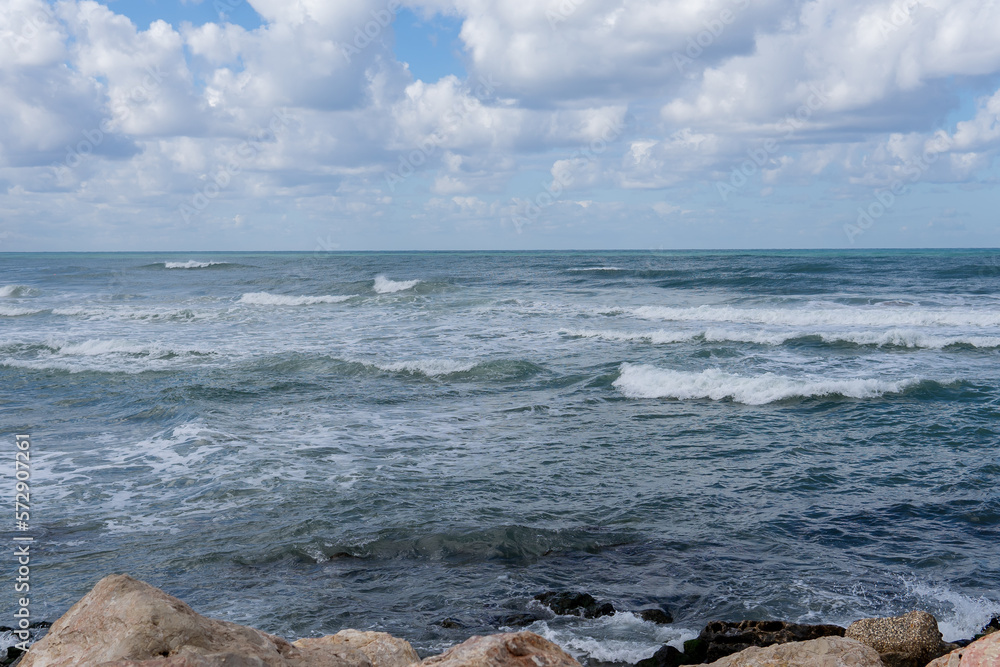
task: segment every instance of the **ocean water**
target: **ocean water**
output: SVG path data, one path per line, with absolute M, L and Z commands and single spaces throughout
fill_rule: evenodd
M 408 639 L 425 656 L 476 634 L 499 631 L 496 616 L 536 608 L 531 596 L 547 590 L 581 590 L 624 611 L 600 620 L 547 616 L 528 628 L 558 642 L 585 663 L 630 663 L 650 655 L 664 642 L 680 643 L 713 619 L 771 618 L 845 624 L 859 617 L 926 609 L 936 615 L 947 640 L 969 636 L 1000 609 L 1000 251 L 770 252 L 635 252 L 611 253 L 0 254 L 0 388 L 5 451 L 13 452 L 13 433 L 32 434 L 33 607 L 37 619 L 54 620 L 105 574 L 125 571 L 182 598 L 200 612 L 294 638 L 353 628 L 383 630 Z M 669 607 L 676 622 L 658 627 L 625 612 L 655 605 Z M 441 627 L 447 617 L 465 627 Z

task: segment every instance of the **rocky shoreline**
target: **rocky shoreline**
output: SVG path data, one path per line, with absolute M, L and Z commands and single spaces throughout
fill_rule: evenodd
M 23 654 L 12 646 L 0 664 L 35 667 L 409 667 L 420 663 L 421 667 L 580 667 L 578 662 L 557 645 L 527 630 L 474 637 L 440 654 L 421 659 L 408 641 L 384 633 L 344 630 L 334 635 L 289 641 L 249 627 L 201 616 L 180 600 L 127 575 L 111 575 L 103 579 L 48 629 L 48 633 Z M 943 642 L 934 617 L 920 610 L 895 617 L 860 619 L 846 628 L 833 625 L 808 625 L 777 621 L 713 621 L 696 638 L 685 642 L 683 651 L 667 644 L 635 667 L 673 667 L 700 664 L 729 667 L 1000 667 L 1000 617 L 994 619 L 975 637 L 956 643 Z M 614 607 L 582 592 L 546 592 L 534 597 L 554 613 L 592 618 L 616 614 Z M 673 622 L 668 610 L 653 608 L 632 612 L 647 621 L 664 624 Z M 527 625 L 537 619 L 529 613 L 495 619 L 502 625 Z

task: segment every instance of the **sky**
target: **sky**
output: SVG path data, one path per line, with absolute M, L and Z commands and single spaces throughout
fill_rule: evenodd
M 1000 2 L 991 0 L 367 0 L 0 0 L 0 251 L 362 250 L 1000 247 L 1000 198 L 997 157 L 1000 146 Z

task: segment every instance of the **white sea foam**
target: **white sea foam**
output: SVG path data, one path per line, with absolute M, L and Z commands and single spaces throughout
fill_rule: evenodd
M 919 598 L 929 601 L 938 620 L 938 626 L 945 641 L 954 641 L 958 639 L 970 638 L 987 624 L 993 616 L 1000 615 L 1000 601 L 979 597 L 975 598 L 962 594 L 944 586 L 936 586 L 904 578 L 904 584 L 910 593 Z
M 865 326 L 888 327 L 939 326 L 1000 326 L 1000 310 L 984 310 L 900 307 L 838 308 L 797 309 L 787 308 L 736 308 L 728 306 L 706 306 L 686 308 L 651 306 L 644 306 L 625 311 L 643 319 L 667 321 L 748 323 L 793 326 Z M 611 314 L 622 313 L 621 309 L 609 309 L 602 312 Z
M 697 637 L 697 632 L 675 626 L 659 626 L 645 622 L 628 612 L 612 615 L 590 621 L 571 621 L 565 624 L 559 620 L 547 621 L 543 620 L 532 624 L 528 629 L 557 644 L 577 659 L 584 658 L 600 662 L 628 663 L 633 664 L 643 659 L 651 657 L 663 644 L 668 643 L 679 649 L 683 646 L 683 641 Z
M 419 284 L 420 280 L 394 281 L 382 275 L 377 275 L 374 280 L 374 289 L 377 293 L 384 294 L 397 292 L 411 289 Z
M 244 293 L 239 300 L 240 303 L 258 305 L 271 305 L 290 306 L 324 304 L 340 303 L 348 300 L 353 297 L 349 295 L 296 296 L 282 295 L 278 295 L 262 292 L 257 292 L 253 293 Z
M 903 347 L 917 349 L 941 349 L 955 344 L 986 349 L 1000 347 L 1000 336 L 952 335 L 934 335 L 911 329 L 890 329 L 882 331 L 818 331 L 798 330 L 794 331 L 752 330 L 733 330 L 713 327 L 702 330 L 673 331 L 662 329 L 644 332 L 635 332 L 608 330 L 563 330 L 567 335 L 619 342 L 648 342 L 654 344 L 668 344 L 691 341 L 700 338 L 707 342 L 739 342 L 766 345 L 781 345 L 791 340 L 815 336 L 827 343 L 850 343 L 858 345 L 884 347 Z
M 870 379 L 795 378 L 768 373 L 756 376 L 743 376 L 712 369 L 696 372 L 667 370 L 648 365 L 625 363 L 621 365 L 619 378 L 612 383 L 625 397 L 645 399 L 655 398 L 731 400 L 744 404 L 759 405 L 792 398 L 804 398 L 817 396 L 838 395 L 854 398 L 871 398 L 898 392 L 920 381 L 916 379 L 893 381 Z
M 190 364 L 192 359 L 213 357 L 213 351 L 164 345 L 156 342 L 140 344 L 114 339 L 90 339 L 78 342 L 69 342 L 50 339 L 43 344 L 43 348 L 37 355 L 25 357 L 10 356 L 0 359 L 0 365 L 39 370 L 59 370 L 74 373 L 89 371 L 116 372 L 135 374 L 151 370 L 162 370 L 176 367 L 180 364 Z
M 466 362 L 443 359 L 430 359 L 426 360 L 419 360 L 399 362 L 387 364 L 373 364 L 379 369 L 390 372 L 405 372 L 422 374 L 431 377 L 447 375 L 470 370 L 477 365 L 473 362 Z
M 40 290 L 24 285 L 5 285 L 0 288 L 0 298 L 12 298 L 33 296 L 37 296 L 40 292 Z
M 9 308 L 0 306 L 0 317 L 17 317 L 31 315 L 43 312 L 42 310 L 21 308 Z
M 212 266 L 229 264 L 229 262 L 200 262 L 192 260 L 185 262 L 165 262 L 164 265 L 166 269 L 185 269 L 206 268 Z

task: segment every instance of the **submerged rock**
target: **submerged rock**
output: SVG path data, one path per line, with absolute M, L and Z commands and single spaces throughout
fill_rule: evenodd
M 785 643 L 762 647 L 752 647 L 710 663 L 712 667 L 881 667 L 881 662 L 878 654 L 873 648 L 855 640 L 837 636 L 828 636 L 806 641 Z
M 1000 632 L 993 631 L 985 635 L 968 645 L 954 650 L 949 653 L 930 662 L 926 667 L 997 667 L 1000 663 Z
M 684 652 L 689 664 L 710 663 L 751 647 L 765 647 L 777 644 L 807 641 L 825 637 L 844 637 L 845 629 L 834 625 L 810 625 L 793 623 L 782 621 L 744 621 L 736 622 L 714 621 L 705 626 L 697 638 L 686 642 Z
M 943 643 L 935 618 L 929 613 L 922 611 L 914 611 L 900 616 L 862 619 L 851 624 L 846 631 L 846 636 L 864 643 L 874 648 L 880 655 L 885 667 L 923 667 L 932 660 L 956 647 Z
M 534 599 L 546 606 L 554 613 L 558 615 L 577 615 L 592 619 L 603 616 L 615 615 L 615 610 L 612 604 L 607 602 L 599 603 L 590 594 L 575 592 L 558 592 L 550 591 L 535 596 Z
M 516 612 L 499 616 L 493 617 L 490 620 L 491 625 L 498 627 L 523 627 L 540 620 L 540 616 L 529 612 Z
M 673 622 L 673 617 L 669 612 L 661 608 L 649 608 L 635 612 L 636 616 L 646 621 L 658 624 L 669 624 Z
M 421 667 L 580 667 L 578 662 L 566 653 L 557 645 L 531 632 L 523 631 L 516 633 L 508 633 L 486 636 L 475 636 L 437 656 L 430 657 L 421 662 Z

